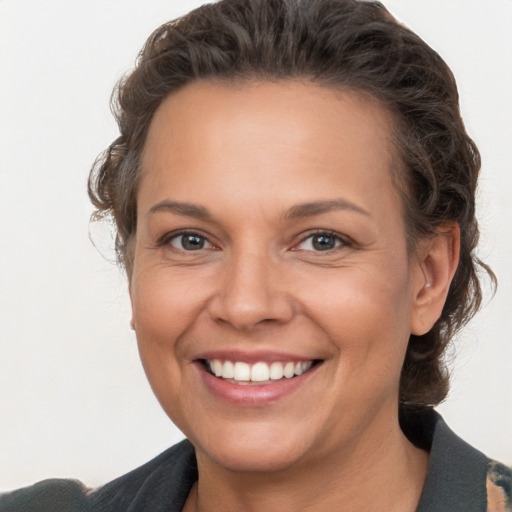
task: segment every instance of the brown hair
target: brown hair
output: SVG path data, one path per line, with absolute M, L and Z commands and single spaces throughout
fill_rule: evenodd
M 418 237 L 434 233 L 439 226 L 449 221 L 456 221 L 462 230 L 460 261 L 441 316 L 432 329 L 423 336 L 411 335 L 401 377 L 400 401 L 405 405 L 435 405 L 444 399 L 448 390 L 448 377 L 443 360 L 445 349 L 455 332 L 465 325 L 480 307 L 482 296 L 477 270 L 479 266 L 486 270 L 495 282 L 494 274 L 474 254 L 479 235 L 475 212 L 475 194 L 480 164 L 478 149 L 466 133 L 459 111 L 456 83 L 448 66 L 423 40 L 395 20 L 379 2 L 348 0 L 223 0 L 202 6 L 180 19 L 164 24 L 151 35 L 140 54 L 135 69 L 119 83 L 113 97 L 113 108 L 121 134 L 96 161 L 89 178 L 89 195 L 96 209 L 96 218 L 111 215 L 117 227 L 116 249 L 119 260 L 130 275 L 133 255 L 130 246 L 136 231 L 136 192 L 140 174 L 139 163 L 149 125 L 157 108 L 170 93 L 187 84 L 200 79 L 255 80 L 306 79 L 323 86 L 355 90 L 375 97 L 393 113 L 397 124 L 395 139 L 399 164 L 393 172 L 402 195 L 409 247 L 413 247 Z

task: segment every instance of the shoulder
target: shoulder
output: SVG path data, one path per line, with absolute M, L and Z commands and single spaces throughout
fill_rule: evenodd
M 96 512 L 113 512 L 118 511 L 138 512 L 146 510 L 156 511 L 163 510 L 170 512 L 181 510 L 193 484 L 197 479 L 197 466 L 194 448 L 187 439 L 170 448 L 149 462 L 90 493 L 89 500 L 90 508 Z
M 55 479 L 48 479 L 31 486 L 0 495 L 0 511 L 5 512 L 86 512 L 88 509 L 88 489 L 81 483 L 75 480 Z
M 76 480 L 54 479 L 46 480 L 22 489 L 0 495 L 0 512 L 142 512 L 143 510 L 177 512 L 181 511 L 190 490 L 197 477 L 197 467 L 194 450 L 190 442 L 185 440 L 170 448 L 145 464 L 97 489 L 89 489 Z
M 512 468 L 508 467 L 503 464 L 493 460 L 487 460 L 487 469 L 486 486 L 488 502 L 488 511 L 491 512 L 512 510 Z

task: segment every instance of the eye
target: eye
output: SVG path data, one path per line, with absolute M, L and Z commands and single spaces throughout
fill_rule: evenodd
M 212 249 L 213 245 L 203 236 L 199 234 L 195 233 L 181 233 L 176 235 L 169 239 L 167 243 L 173 247 L 179 250 L 188 251 L 196 251 L 204 249 Z
M 343 245 L 346 245 L 345 241 L 339 236 L 330 232 L 320 232 L 308 236 L 301 241 L 295 249 L 309 251 L 329 251 L 337 248 Z

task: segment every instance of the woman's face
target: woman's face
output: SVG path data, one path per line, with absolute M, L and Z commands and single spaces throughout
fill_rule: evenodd
M 334 454 L 345 457 L 353 447 L 377 445 L 396 423 L 400 371 L 415 315 L 414 296 L 425 281 L 419 262 L 407 253 L 401 204 L 391 178 L 392 157 L 390 116 L 376 102 L 311 84 L 288 82 L 234 85 L 197 82 L 171 95 L 158 109 L 151 124 L 142 161 L 142 177 L 138 194 L 138 219 L 133 272 L 130 283 L 133 317 L 142 361 L 153 390 L 168 415 L 195 445 L 199 457 L 236 470 L 279 470 Z

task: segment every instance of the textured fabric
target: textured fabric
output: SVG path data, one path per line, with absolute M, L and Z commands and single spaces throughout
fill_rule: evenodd
M 0 495 L 0 512 L 90 512 L 89 506 L 88 491 L 81 483 L 74 480 L 54 479 L 48 479 L 40 482 L 30 487 L 24 488 L 5 495 Z
M 484 455 L 470 446 L 458 437 L 449 429 L 444 421 L 437 421 L 431 450 L 427 477 L 418 509 L 418 512 L 429 512 L 435 510 L 443 510 L 455 512 L 482 512 L 486 510 L 486 474 L 487 460 Z M 433 503 L 444 508 L 432 508 Z
M 145 511 L 158 512 L 181 512 L 192 485 L 197 479 L 197 466 L 193 447 L 189 441 L 185 440 L 167 450 L 151 461 L 131 472 L 113 481 L 91 494 L 89 498 L 91 511 L 98 512 L 141 512 Z
M 181 512 L 191 487 L 197 478 L 197 467 L 193 446 L 185 440 L 167 450 L 146 464 L 96 490 L 87 490 L 79 482 L 68 480 L 47 480 L 30 487 L 0 496 L 0 512 Z M 504 465 L 487 459 L 482 453 L 470 446 L 454 434 L 438 414 L 432 410 L 401 415 L 401 424 L 406 434 L 415 444 L 430 451 L 430 457 L 427 478 L 417 512 L 495 512 L 511 510 L 511 493 L 512 471 Z

